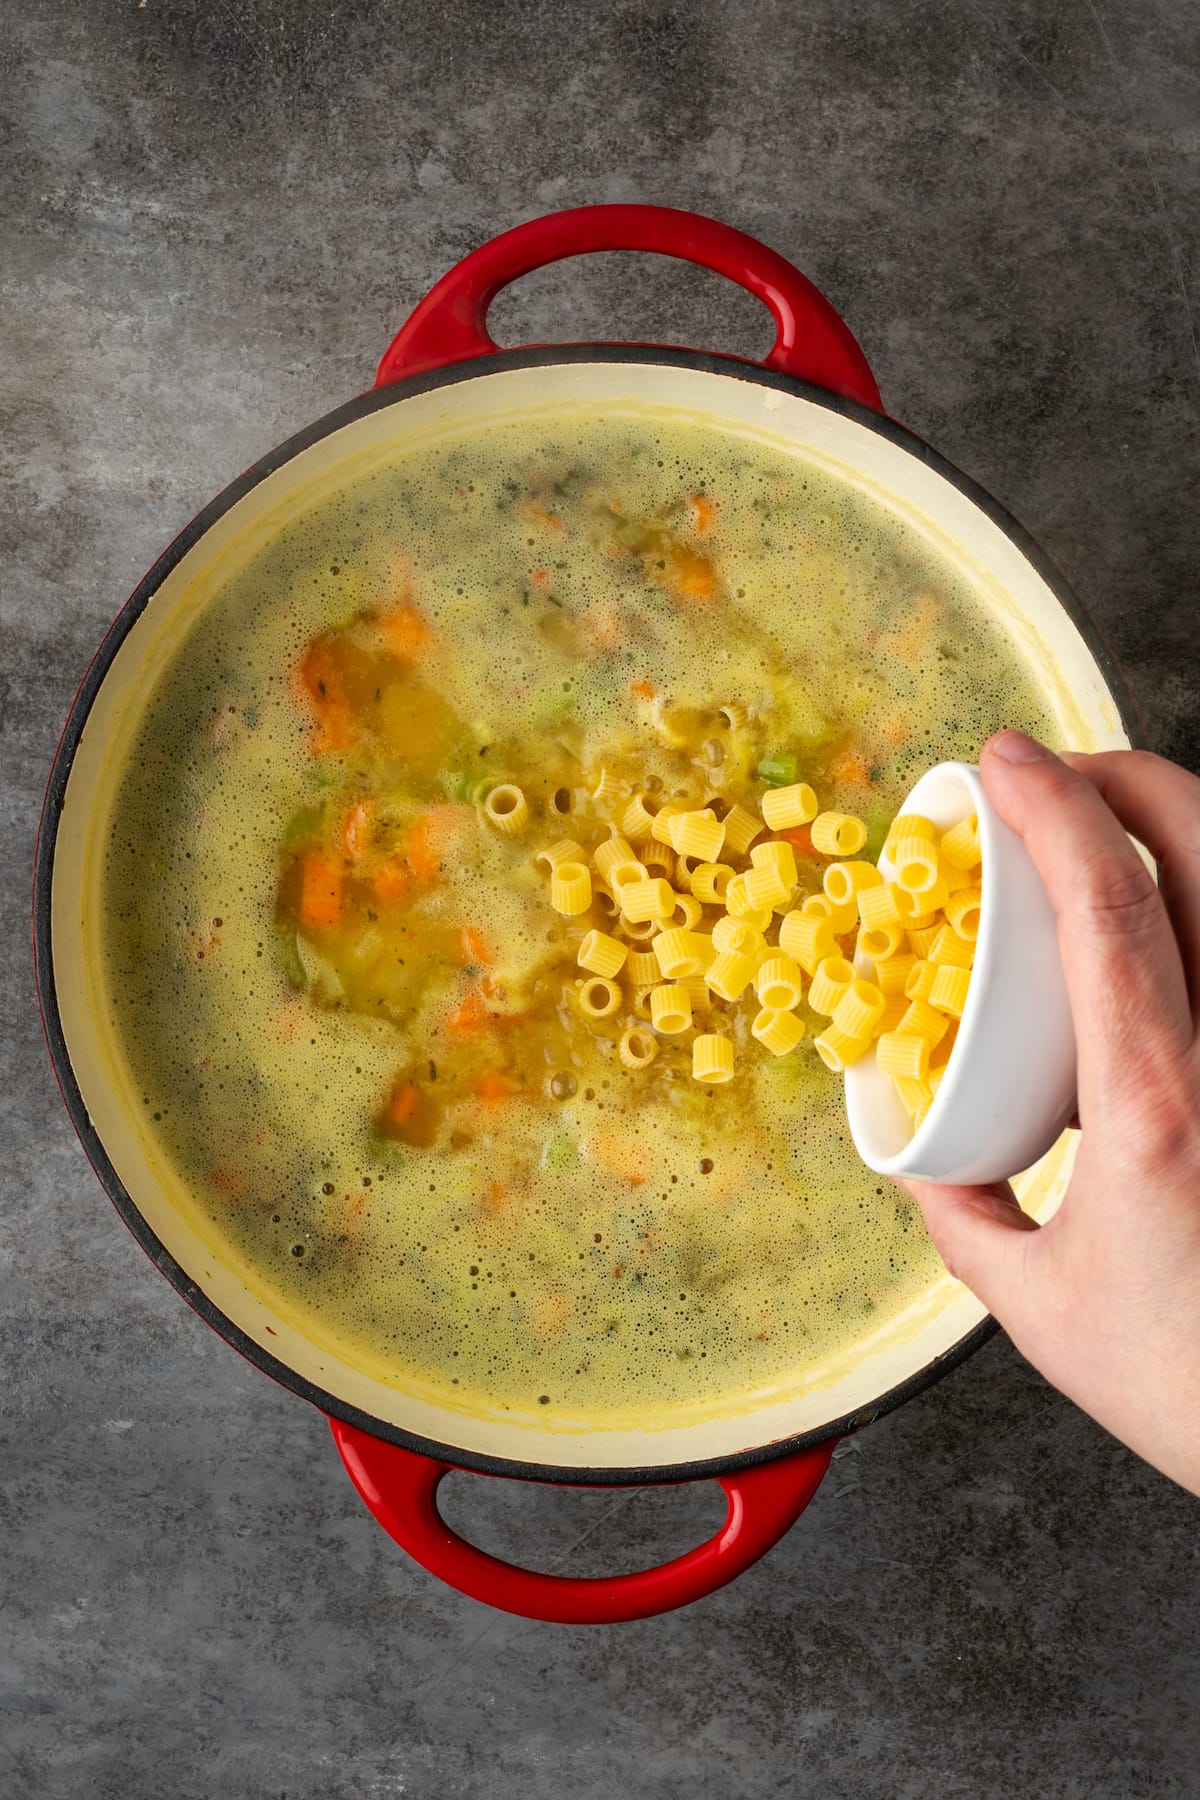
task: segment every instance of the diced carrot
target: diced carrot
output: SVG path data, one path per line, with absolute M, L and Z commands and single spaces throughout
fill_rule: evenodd
M 694 495 L 689 503 L 693 527 L 698 533 L 703 534 L 710 530 L 715 519 L 716 509 L 715 503 L 704 495 Z
M 462 999 L 446 1021 L 446 1030 L 454 1035 L 465 1034 L 481 1028 L 488 1023 L 490 1016 L 478 993 L 471 991 Z
M 432 640 L 432 632 L 426 620 L 414 606 L 405 604 L 385 615 L 380 621 L 380 627 L 391 652 L 402 661 L 416 661 L 426 652 Z
M 322 850 L 312 850 L 302 858 L 299 915 L 301 924 L 312 929 L 333 929 L 341 921 L 343 900 L 343 872 Z
M 403 1083 L 396 1088 L 386 1110 L 386 1117 L 389 1123 L 397 1127 L 402 1126 L 411 1119 L 417 1109 L 420 1099 L 420 1090 L 412 1083 Z
M 465 842 L 467 833 L 475 826 L 474 810 L 465 804 L 448 802 L 433 807 L 412 821 L 406 837 L 405 854 L 409 865 L 419 881 L 429 883 L 435 880 L 445 864 Z
M 411 878 L 407 869 L 396 857 L 385 863 L 375 874 L 371 883 L 374 894 L 381 904 L 388 907 L 401 905 L 407 897 L 411 886 Z
M 869 764 L 861 752 L 847 749 L 829 763 L 829 775 L 836 785 L 861 785 L 869 780 Z
M 648 701 L 654 699 L 656 691 L 654 684 L 648 680 L 641 680 L 630 683 L 631 692 Z
M 398 1082 L 378 1122 L 378 1128 L 386 1135 L 396 1137 L 412 1146 L 428 1148 L 436 1142 L 441 1112 L 441 1108 L 427 1092 L 409 1080 Z
M 504 1184 L 497 1180 L 492 1180 L 487 1185 L 484 1195 L 483 1203 L 485 1211 L 493 1215 L 501 1213 L 505 1208 L 507 1200 L 506 1190 Z
M 531 573 L 531 579 L 534 585 L 540 588 L 544 588 L 548 586 L 550 581 L 549 571 L 541 567 L 537 567 Z
M 479 1098 L 486 1104 L 494 1105 L 513 1096 L 518 1090 L 510 1078 L 499 1072 L 486 1072 L 480 1079 L 477 1090 Z
M 489 967 L 493 960 L 490 947 L 482 932 L 475 926 L 469 925 L 463 928 L 462 937 L 465 962 L 482 967 Z
M 806 825 L 788 828 L 775 833 L 775 837 L 788 843 L 803 856 L 810 857 L 814 854 L 810 828 Z
M 346 696 L 340 673 L 329 643 L 319 639 L 311 645 L 301 661 L 297 673 L 298 696 L 315 716 L 315 728 L 310 746 L 315 755 L 349 747 L 357 737 L 357 730 L 352 709 Z
M 364 797 L 353 804 L 344 815 L 341 826 L 341 843 L 346 858 L 352 863 L 360 861 L 367 848 L 375 811 L 375 803 L 372 797 Z
M 714 570 L 707 558 L 689 556 L 680 560 L 672 582 L 675 592 L 681 597 L 688 600 L 706 601 L 712 598 L 715 585 Z
M 566 526 L 560 516 L 550 511 L 541 499 L 533 498 L 526 502 L 523 511 L 528 520 L 552 532 L 557 536 L 566 536 Z

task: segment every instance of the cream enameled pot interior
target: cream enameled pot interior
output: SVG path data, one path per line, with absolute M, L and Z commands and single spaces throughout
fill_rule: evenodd
M 374 1420 L 469 1453 L 555 1467 L 652 1469 L 722 1458 L 871 1412 L 874 1403 L 952 1350 L 986 1316 L 975 1298 L 946 1275 L 904 1313 L 827 1365 L 798 1369 L 787 1389 L 726 1395 L 700 1415 L 645 1418 L 634 1429 L 581 1420 L 551 1429 L 534 1419 L 456 1409 L 367 1376 L 271 1309 L 228 1249 L 207 1237 L 147 1132 L 98 999 L 96 863 L 89 854 L 142 699 L 213 593 L 282 526 L 317 500 L 409 444 L 459 433 L 512 416 L 602 406 L 612 411 L 663 408 L 810 460 L 898 512 L 965 573 L 1027 659 L 1070 744 L 1086 750 L 1126 745 L 1117 705 L 1080 631 L 1016 543 L 963 491 L 911 450 L 831 406 L 752 379 L 667 363 L 613 360 L 512 366 L 399 397 L 323 436 L 251 489 L 206 531 L 168 574 L 122 643 L 88 715 L 67 783 L 54 856 L 51 917 L 54 978 L 66 1047 L 88 1114 L 124 1187 L 154 1236 L 229 1322 L 304 1381 Z M 1018 1185 L 1027 1205 L 1042 1219 L 1058 1204 L 1069 1169 L 1069 1147 L 1064 1141 Z

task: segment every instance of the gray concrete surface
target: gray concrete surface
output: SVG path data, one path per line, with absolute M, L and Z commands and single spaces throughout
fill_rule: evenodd
M 375 4 L 363 0 L 6 0 L 0 8 L 0 517 L 3 1053 L 0 1242 L 0 1796 L 28 1797 L 587 1797 L 1126 1797 L 1200 1794 L 1200 1510 L 1054 1395 L 1004 1343 L 847 1448 L 802 1525 L 738 1585 L 680 1615 L 613 1631 L 541 1627 L 490 1614 L 427 1579 L 376 1530 L 340 1473 L 321 1418 L 244 1365 L 195 1319 L 138 1253 L 84 1164 L 54 1090 L 37 1025 L 27 944 L 27 880 L 44 774 L 74 686 L 107 621 L 156 552 L 233 471 L 367 382 L 387 337 L 431 281 L 483 237 L 537 211 L 606 198 L 656 199 L 713 212 L 763 236 L 823 284 L 862 337 L 890 406 L 1008 503 L 1067 569 L 1123 659 L 1156 742 L 1197 766 L 1197 222 L 1200 197 L 1200 20 L 1189 0 L 992 0 L 776 0 L 557 0 Z M 753 350 L 767 341 L 757 306 L 723 284 L 665 264 L 605 258 L 533 277 L 496 308 L 506 339 L 630 335 Z M 481 1542 L 567 1571 L 615 1570 L 680 1550 L 716 1516 L 713 1490 L 593 1496 L 523 1491 L 460 1476 L 450 1510 Z

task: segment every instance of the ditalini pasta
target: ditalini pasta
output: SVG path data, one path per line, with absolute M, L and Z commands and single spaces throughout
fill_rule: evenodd
M 501 783 L 488 791 L 483 803 L 483 812 L 488 822 L 504 835 L 513 836 L 527 829 L 531 815 L 528 801 L 522 789 L 511 783 Z
M 558 838 L 534 854 L 534 865 L 548 877 L 548 901 L 577 936 L 575 1004 L 562 1013 L 603 1038 L 628 1077 L 649 1068 L 670 1040 L 691 1048 L 692 1075 L 712 1085 L 735 1078 L 739 1045 L 777 1057 L 792 1055 L 807 1037 L 803 1008 L 828 1022 L 812 1038 L 812 1053 L 839 1072 L 873 1052 L 897 1084 L 909 1118 L 918 1122 L 933 1100 L 965 1009 L 983 902 L 976 820 L 939 834 L 930 821 L 911 813 L 896 818 L 885 841 L 895 874 L 886 880 L 875 863 L 862 857 L 867 825 L 854 814 L 821 806 L 816 792 L 800 779 L 769 788 L 758 802 L 762 820 L 741 800 L 723 793 L 700 805 L 604 768 L 574 809 L 575 837 Z M 523 791 L 502 783 L 497 829 L 510 835 L 527 827 L 530 801 Z M 773 780 L 796 765 L 783 755 L 765 759 L 761 772 Z M 597 815 L 607 820 L 607 833 L 592 843 L 580 823 Z M 858 973 L 851 957 L 866 957 L 869 974 Z

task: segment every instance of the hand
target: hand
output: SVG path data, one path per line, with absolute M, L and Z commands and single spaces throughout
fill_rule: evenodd
M 1035 1368 L 1122 1441 L 1176 1481 L 1200 1494 L 1200 1053 L 1196 1043 L 1200 1004 L 1200 781 L 1174 765 L 1141 751 L 1058 756 L 1015 731 L 991 739 L 980 758 L 984 789 L 1000 816 L 1023 837 L 1054 906 L 1077 1038 L 1081 1140 L 1071 1181 L 1059 1211 L 1043 1228 L 1021 1213 L 1007 1185 L 979 1188 L 906 1183 L 949 1270 L 977 1294 Z M 1159 889 L 1125 833 L 1143 843 L 1161 866 Z

